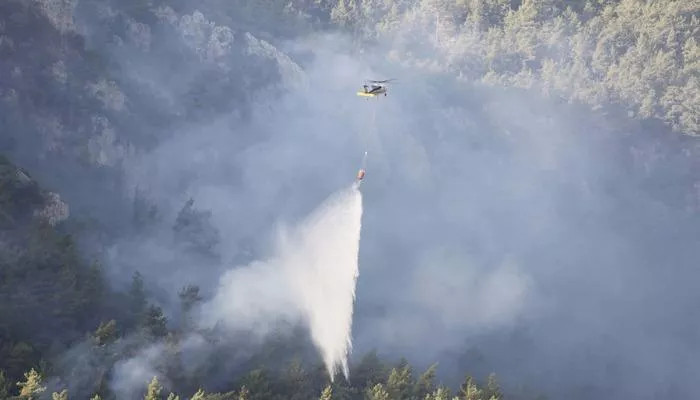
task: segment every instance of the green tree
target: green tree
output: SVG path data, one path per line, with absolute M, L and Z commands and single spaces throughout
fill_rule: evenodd
M 183 360 L 182 353 L 181 338 L 178 334 L 167 333 L 163 340 L 164 348 L 161 358 L 165 370 L 161 370 L 170 381 L 175 383 L 175 387 L 180 391 L 184 391 L 188 392 L 199 389 L 198 375 L 195 371 L 191 374 L 187 373 Z
M 144 400 L 161 400 L 161 395 L 162 387 L 159 382 L 158 377 L 154 376 L 148 385 L 146 393 Z
M 167 398 L 167 400 L 178 400 L 180 399 L 179 396 L 173 393 L 170 393 Z M 198 397 L 197 397 L 199 393 L 198 391 L 190 400 L 202 400 L 204 399 L 203 395 Z
M 211 221 L 211 212 L 207 211 L 197 210 L 194 206 L 194 199 L 189 199 L 185 204 L 179 213 L 174 224 L 173 229 L 177 241 L 196 253 L 209 257 L 217 257 L 216 248 L 220 241 L 220 234 Z
M 42 385 L 42 378 L 40 374 L 33 368 L 30 371 L 24 374 L 25 380 L 17 383 L 17 385 L 20 389 L 19 397 L 23 399 L 32 400 L 36 399 L 42 393 L 46 390 L 46 387 Z
M 337 379 L 331 384 L 332 392 L 332 396 L 334 400 L 351 400 L 362 396 L 362 391 L 360 388 L 356 388 L 350 385 L 350 383 L 344 379 Z
M 190 400 L 204 400 L 206 399 L 206 395 L 204 391 L 200 387 Z
M 109 344 L 113 342 L 117 339 L 117 328 L 115 320 L 111 320 L 106 323 L 102 322 L 100 324 L 93 335 L 94 340 L 98 346 L 103 346 Z
M 354 0 L 338 0 L 335 6 L 331 11 L 330 15 L 331 21 L 341 27 L 348 29 L 354 26 L 357 21 L 358 13 L 356 9 Z
M 411 367 L 406 360 L 402 360 L 398 366 L 391 371 L 386 384 L 386 388 L 392 398 L 399 399 L 408 399 L 412 398 L 413 392 L 415 385 Z
M 251 371 L 244 377 L 242 386 L 246 387 L 245 396 L 251 400 L 265 400 L 273 398 L 274 392 L 269 371 L 265 368 L 259 368 Z M 241 389 L 241 393 L 243 393 L 243 389 Z
M 65 389 L 60 392 L 53 392 L 52 395 L 52 400 L 67 400 L 69 399 L 68 395 L 68 391 L 69 390 Z
M 145 290 L 143 277 L 140 272 L 136 271 L 133 275 L 131 284 L 128 295 L 128 308 L 131 320 L 134 324 L 138 324 L 141 320 L 145 312 L 147 305 L 147 299 Z
M 301 362 L 298 358 L 294 358 L 290 363 L 282 374 L 280 381 L 281 392 L 283 393 L 286 400 L 299 400 L 313 398 L 313 394 L 314 390 L 311 385 L 310 379 Z
M 483 397 L 490 400 L 503 400 L 503 395 L 495 373 L 490 373 L 487 379 L 486 388 L 484 389 L 484 393 Z
M 196 285 L 187 285 L 178 292 L 178 296 L 180 300 L 183 312 L 188 312 L 192 310 L 195 306 L 203 300 L 199 293 L 201 289 Z
M 378 383 L 385 382 L 388 376 L 385 365 L 380 360 L 376 352 L 374 350 L 363 356 L 363 357 L 358 365 L 354 368 L 350 378 L 353 385 L 364 391 L 366 388 L 371 388 Z
M 180 290 L 178 294 L 183 318 L 182 327 L 185 332 L 193 327 L 192 316 L 193 309 L 204 299 L 199 295 L 200 288 L 195 285 L 187 285 Z
M 0 370 L 0 400 L 8 399 L 9 395 L 9 383 L 7 380 L 4 370 Z
M 331 385 L 327 385 L 323 390 L 320 396 L 319 400 L 333 400 L 333 392 L 332 387 Z
M 160 218 L 157 206 L 147 199 L 141 192 L 139 188 L 136 188 L 133 203 L 133 222 L 137 229 L 142 229 L 147 228 L 160 221 Z
M 467 376 L 464 382 L 460 388 L 460 393 L 463 399 L 464 400 L 481 400 L 482 395 L 482 391 L 471 376 Z
M 427 394 L 425 397 L 421 397 L 420 400 L 450 400 L 451 395 L 449 389 L 441 386 L 435 390 L 431 393 Z
M 420 377 L 416 383 L 415 392 L 417 399 L 423 399 L 427 395 L 435 391 L 435 383 L 434 383 L 436 375 L 437 363 L 435 363 L 428 368 Z
M 5 368 L 8 391 L 13 385 L 9 384 L 10 379 L 21 376 L 31 365 L 36 365 L 37 357 L 37 351 L 32 344 L 25 341 L 21 341 L 17 342 L 6 342 L 0 345 L 0 359 L 2 359 L 2 366 Z
M 377 383 L 367 391 L 368 400 L 388 400 L 393 399 L 382 383 Z
M 165 317 L 161 308 L 155 305 L 151 305 L 147 307 L 143 320 L 142 326 L 148 334 L 156 338 L 163 338 L 168 334 L 167 325 L 167 318 Z
M 238 400 L 250 400 L 250 392 L 247 386 L 243 385 L 239 391 Z

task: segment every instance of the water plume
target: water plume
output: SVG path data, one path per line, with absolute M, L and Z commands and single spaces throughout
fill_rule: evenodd
M 357 184 L 334 193 L 309 215 L 293 227 L 280 229 L 274 257 L 265 261 L 257 261 L 245 267 L 232 269 L 222 277 L 219 291 L 208 307 L 209 317 L 239 327 L 251 328 L 262 334 L 266 333 L 277 320 L 301 318 L 309 327 L 313 342 L 320 352 L 332 381 L 340 367 L 347 380 L 349 376 L 348 356 L 352 349 L 352 323 L 356 281 L 359 274 L 358 263 L 362 213 L 362 196 Z
M 362 211 L 362 197 L 358 187 L 353 186 L 333 195 L 326 202 L 307 218 L 300 228 L 298 237 L 301 251 L 295 254 L 299 265 L 306 266 L 293 272 L 295 285 L 309 324 L 314 342 L 321 352 L 332 381 L 339 365 L 347 379 L 349 375 L 347 358 L 352 348 L 351 331 L 356 282 L 359 273 L 358 264 Z

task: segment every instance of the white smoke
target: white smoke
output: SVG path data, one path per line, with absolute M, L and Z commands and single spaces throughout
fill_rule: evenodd
M 356 281 L 358 276 L 358 261 L 362 211 L 362 194 L 355 185 L 335 193 L 296 226 L 281 230 L 275 250 L 275 256 L 265 261 L 257 261 L 245 267 L 232 269 L 222 277 L 217 295 L 208 306 L 205 313 L 209 323 L 220 321 L 234 328 L 253 329 L 260 334 L 266 334 L 278 321 L 303 319 L 309 326 L 313 341 L 321 353 L 329 374 L 332 380 L 339 366 L 347 379 L 349 374 L 347 358 L 352 348 L 351 330 Z

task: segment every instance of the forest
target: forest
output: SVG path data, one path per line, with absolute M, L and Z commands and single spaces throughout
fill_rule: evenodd
M 692 336 L 699 325 L 681 316 L 679 325 L 651 301 L 676 289 L 678 309 L 690 310 L 695 297 L 677 284 L 694 280 L 690 265 L 697 261 L 696 247 L 700 214 L 700 4 L 695 0 L 5 0 L 0 2 L 0 399 L 336 399 L 398 400 L 533 400 L 567 398 L 614 398 L 642 390 L 649 399 L 687 395 L 691 367 L 676 354 L 682 373 L 648 369 L 659 381 L 633 388 L 635 379 L 615 381 L 625 367 L 611 361 L 604 372 L 576 368 L 572 360 L 569 386 L 543 372 L 519 380 L 496 368 L 502 364 L 469 363 L 481 358 L 459 344 L 450 356 L 463 361 L 445 361 L 446 378 L 437 351 L 409 362 L 411 355 L 385 354 L 380 345 L 361 347 L 363 351 L 352 360 L 348 382 L 340 373 L 331 380 L 303 324 L 273 328 L 263 339 L 239 328 L 233 333 L 216 323 L 206 327 L 198 325 L 203 305 L 212 298 L 222 268 L 252 262 L 261 250 L 248 242 L 247 225 L 262 225 L 275 217 L 255 214 L 230 200 L 237 219 L 230 230 L 222 229 L 221 215 L 207 210 L 219 203 L 202 201 L 187 188 L 217 167 L 226 178 L 244 183 L 248 169 L 214 160 L 187 161 L 181 153 L 169 153 L 168 142 L 196 151 L 199 146 L 183 139 L 177 134 L 186 128 L 195 132 L 195 143 L 213 120 L 236 132 L 232 142 L 242 159 L 246 147 L 265 140 L 285 141 L 255 130 L 266 119 L 263 109 L 288 92 L 304 74 L 314 81 L 303 56 L 286 50 L 290 42 L 329 33 L 351 38 L 348 59 L 379 53 L 375 64 L 423 78 L 426 93 L 440 93 L 437 106 L 432 100 L 404 100 L 418 114 L 440 110 L 405 124 L 433 126 L 430 120 L 453 121 L 445 143 L 431 145 L 439 166 L 440 154 L 477 152 L 481 147 L 496 154 L 535 142 L 539 128 L 521 128 L 528 133 L 513 139 L 501 119 L 457 109 L 473 102 L 507 111 L 509 103 L 501 98 L 522 98 L 546 110 L 538 118 L 581 118 L 573 134 L 555 133 L 542 141 L 553 147 L 562 144 L 562 159 L 579 150 L 599 156 L 585 166 L 611 167 L 605 178 L 560 183 L 554 173 L 542 172 L 543 184 L 559 192 L 589 193 L 594 199 L 615 199 L 596 208 L 598 215 L 581 205 L 577 229 L 604 240 L 591 220 L 620 223 L 615 234 L 628 235 L 619 247 L 649 249 L 649 256 L 624 254 L 609 265 L 628 262 L 651 269 L 629 273 L 640 281 L 632 285 L 602 264 L 603 283 L 592 282 L 599 270 L 581 273 L 581 286 L 603 286 L 612 293 L 637 284 L 644 293 L 631 295 L 648 310 L 649 332 L 666 325 L 688 349 L 698 349 Z M 507 175 L 513 191 L 492 188 L 502 167 L 495 161 L 474 161 L 472 166 L 444 167 L 448 172 L 483 168 L 483 190 L 536 202 Z M 296 170 L 295 163 L 267 168 L 282 189 L 269 195 L 258 207 L 296 204 L 284 169 Z M 497 236 L 507 252 L 534 257 L 509 235 L 540 238 L 519 228 L 484 231 L 472 235 Z M 575 235 L 570 248 L 585 254 L 580 263 L 596 264 L 595 254 L 610 254 L 613 245 L 582 245 Z M 444 199 L 416 193 L 423 183 L 405 183 L 415 208 L 439 206 Z M 482 213 L 504 228 L 538 223 L 499 213 L 496 205 Z M 524 371 L 540 371 L 529 358 L 498 350 Z M 557 216 L 584 203 L 585 193 L 563 201 Z M 484 304 L 499 304 L 510 296 L 493 288 Z M 333 159 L 336 149 L 350 147 L 339 138 L 319 157 Z M 555 228 L 542 242 L 570 234 L 571 228 Z M 386 272 L 393 289 L 402 285 L 401 272 Z M 655 279 L 655 268 L 671 268 L 674 278 Z M 446 188 L 463 185 L 458 172 L 442 183 Z M 552 254 L 552 265 L 567 265 L 569 257 Z M 313 178 L 326 167 L 299 167 Z M 478 217 L 455 206 L 443 212 Z M 168 180 L 142 171 L 169 170 Z M 457 294 L 439 298 L 457 308 Z M 413 220 L 393 216 L 408 231 Z M 384 264 L 393 242 L 374 264 Z M 174 254 L 154 267 L 159 253 Z M 387 215 L 402 208 L 393 204 L 382 209 Z M 469 316 L 450 317 L 478 320 L 478 309 Z M 256 166 L 275 164 L 261 156 Z M 320 191 L 334 184 L 328 179 L 319 184 Z M 418 353 L 424 350 L 418 342 L 408 345 Z M 576 282 L 560 290 L 576 292 Z M 383 340 L 410 343 L 405 337 Z M 188 265 L 180 276 L 177 265 Z M 357 161 L 345 159 L 351 170 Z

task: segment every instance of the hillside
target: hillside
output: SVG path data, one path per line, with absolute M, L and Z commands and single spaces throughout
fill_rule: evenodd
M 695 1 L 337 0 L 198 1 L 7 0 L 0 3 L 0 398 L 205 399 L 431 399 L 640 398 L 692 397 L 698 322 L 690 318 L 696 300 L 700 198 L 700 6 Z M 273 256 L 278 233 L 311 212 L 328 194 L 351 181 L 366 150 L 367 160 L 350 382 L 339 376 L 330 383 L 307 327 L 282 310 L 271 316 L 246 311 L 212 322 L 204 317 L 231 272 L 250 269 Z M 364 79 L 399 78 L 386 97 L 369 101 L 354 95 Z M 260 274 L 246 304 L 264 303 L 283 284 Z

